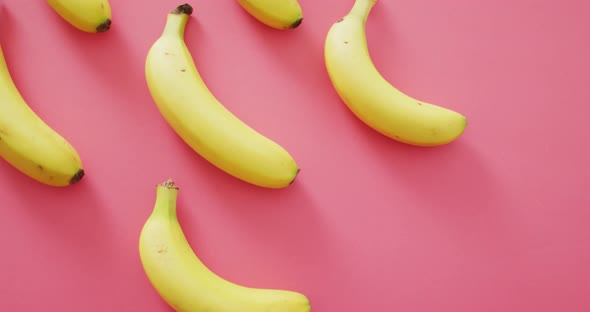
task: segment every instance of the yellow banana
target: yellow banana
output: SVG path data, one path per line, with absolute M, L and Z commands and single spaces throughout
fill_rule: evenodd
M 156 188 L 156 201 L 151 214 L 141 230 L 139 242 L 139 254 L 145 272 L 150 282 L 159 294 L 176 312 L 198 312 L 202 311 L 229 312 L 259 312 L 263 311 L 284 312 L 310 312 L 310 303 L 306 296 L 296 292 L 284 290 L 245 287 L 226 280 L 217 275 L 206 267 L 196 255 L 187 241 L 177 218 L 177 204 L 178 188 L 171 179 L 164 183 L 158 184 Z
M 49 5 L 66 21 L 80 30 L 91 33 L 104 32 L 108 31 L 110 29 L 112 16 L 110 4 L 108 0 L 46 0 Z
M 2 48 L 0 46 L 0 157 L 28 176 L 40 182 L 53 186 L 66 186 L 80 181 L 84 177 L 84 172 L 80 158 L 75 149 L 61 136 L 52 129 L 31 110 L 17 89 L 12 79 L 7 66 Z
M 292 184 L 300 169 L 289 153 L 278 144 L 251 128 L 226 109 L 209 90 L 196 68 L 191 55 L 184 41 L 185 28 L 189 17 L 192 13 L 192 6 L 185 4 L 178 7 L 167 15 L 167 21 L 162 34 L 151 47 L 146 58 L 145 71 L 148 88 L 160 112 L 171 127 L 190 147 L 208 161 L 227 173 L 242 180 L 258 186 L 270 188 L 282 188 Z
M 325 62 L 328 74 L 337 93 L 350 110 L 363 122 L 380 133 L 398 141 L 417 146 L 435 146 L 449 143 L 459 137 L 463 132 L 467 123 L 465 116 L 452 110 L 429 103 L 417 100 L 403 93 L 383 78 L 374 65 L 369 55 L 366 38 L 365 26 L 369 13 L 378 0 L 356 0 L 351 10 L 339 21 L 333 24 L 329 30 L 325 42 Z
M 293 29 L 298 27 L 303 21 L 303 13 L 300 5 L 297 0 L 237 0 L 240 5 L 250 14 L 259 21 L 271 27 L 278 29 Z

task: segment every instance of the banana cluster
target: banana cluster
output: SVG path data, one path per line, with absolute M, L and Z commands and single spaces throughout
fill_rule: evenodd
M 285 188 L 292 184 L 301 169 L 288 151 L 279 144 L 246 124 L 225 107 L 208 88 L 195 65 L 192 55 L 184 41 L 185 28 L 193 11 L 192 5 L 184 4 L 167 13 L 161 33 L 150 47 L 145 60 L 145 76 L 148 89 L 159 111 L 172 130 L 195 152 L 220 170 L 240 180 L 264 188 Z M 373 63 L 368 51 L 365 28 L 369 14 L 377 0 L 356 0 L 349 12 L 331 26 L 326 35 L 324 48 L 325 68 L 336 93 L 355 116 L 376 131 L 396 141 L 417 146 L 437 146 L 451 143 L 463 133 L 467 123 L 466 117 L 455 111 L 410 97 L 385 80 Z M 225 280 L 208 269 L 199 259 L 187 241 L 177 219 L 176 204 L 179 188 L 170 180 L 157 185 L 155 205 L 140 234 L 139 253 L 144 270 L 151 283 L 165 301 L 177 311 L 241 311 L 308 312 L 311 306 L 307 297 L 300 293 L 284 290 L 249 288 Z M 28 176 L 47 185 L 66 186 L 80 181 L 85 174 L 80 157 L 72 145 L 31 110 L 13 82 L 0 46 L 0 157 Z M 111 9 L 107 0 L 47 0 L 48 4 L 66 21 L 81 31 L 92 33 L 107 32 L 111 26 Z M 250 15 L 270 27 L 284 30 L 298 28 L 304 19 L 298 0 L 236 0 Z

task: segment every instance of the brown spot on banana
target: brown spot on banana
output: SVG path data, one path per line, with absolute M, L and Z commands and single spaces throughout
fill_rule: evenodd
M 8 136 L 8 135 L 7 131 L 3 128 L 0 127 L 0 141 L 2 140 L 4 136 Z
M 167 253 L 167 248 L 168 250 L 167 246 L 163 245 L 159 247 L 157 251 L 158 254 L 162 254 Z

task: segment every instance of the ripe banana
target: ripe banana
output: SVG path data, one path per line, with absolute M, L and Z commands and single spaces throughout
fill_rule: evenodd
M 193 9 L 190 5 L 185 4 L 178 7 L 167 15 L 167 20 L 163 32 L 150 49 L 146 58 L 145 71 L 148 88 L 159 110 L 172 129 L 195 151 L 208 161 L 227 173 L 242 180 L 258 186 L 270 188 L 282 188 L 292 184 L 299 171 L 299 167 L 287 151 L 278 144 L 257 132 L 226 109 L 209 90 L 196 68 L 191 55 L 184 41 L 185 27 Z
M 206 267 L 196 255 L 187 241 L 177 218 L 177 204 L 178 188 L 171 179 L 163 183 L 157 185 L 155 206 L 140 233 L 139 246 L 140 259 L 149 281 L 162 298 L 177 312 L 187 312 L 211 311 L 220 312 L 258 312 L 263 311 L 286 312 L 310 312 L 310 302 L 303 294 L 285 290 L 253 288 L 235 284 L 220 277 Z
M 278 29 L 293 29 L 298 27 L 303 21 L 303 15 L 301 7 L 297 0 L 237 0 L 238 2 L 245 10 L 259 21 L 271 27 Z
M 377 0 L 356 0 L 351 10 L 339 21 L 333 24 L 327 34 L 325 42 L 325 63 L 331 81 L 337 93 L 352 112 L 367 125 L 384 135 L 401 142 L 419 146 L 435 146 L 450 143 L 462 134 L 467 124 L 465 116 L 443 107 L 417 100 L 401 92 L 382 77 L 376 68 L 369 55 L 366 38 L 365 27 L 368 16 Z
M 112 20 L 111 8 L 108 0 L 46 0 L 49 5 L 66 21 L 80 30 L 92 33 L 105 32 L 109 30 L 111 26 L 111 18 Z
M 61 136 L 52 129 L 31 110 L 19 92 L 14 83 L 8 69 L 2 48 L 0 46 L 0 157 L 28 176 L 40 182 L 53 186 L 66 186 L 80 181 L 84 177 L 84 172 L 80 158 L 75 149 Z

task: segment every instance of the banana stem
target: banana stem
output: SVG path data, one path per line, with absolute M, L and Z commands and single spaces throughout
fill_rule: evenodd
M 184 4 L 179 6 L 167 15 L 167 22 L 164 28 L 163 35 L 166 36 L 166 35 L 177 36 L 183 37 L 188 19 L 188 17 L 193 13 L 193 8 L 188 4 Z
M 151 212 L 155 215 L 159 215 L 170 218 L 176 218 L 176 206 L 178 191 L 179 189 L 173 181 L 174 180 L 170 179 L 163 183 L 157 185 L 156 196 L 156 200 L 153 212 Z
M 365 23 L 371 10 L 378 0 L 356 0 L 349 14 L 361 18 Z

